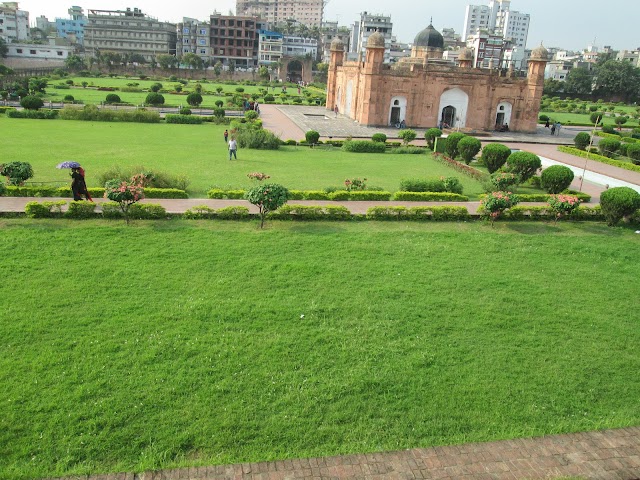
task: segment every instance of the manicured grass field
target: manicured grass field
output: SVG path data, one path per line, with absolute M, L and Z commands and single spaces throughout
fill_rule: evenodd
M 591 124 L 590 118 L 590 114 L 584 114 L 562 113 L 540 111 L 540 115 L 544 114 L 550 117 L 552 120 L 561 122 L 563 124 L 568 124 L 572 123 L 577 124 Z M 612 116 L 606 116 L 602 118 L 602 123 L 615 126 L 615 118 Z M 629 117 L 628 122 L 623 125 L 623 128 L 638 126 L 638 120 Z
M 499 223 L 494 229 L 483 223 L 446 224 L 364 223 L 270 223 L 268 230 L 258 231 L 255 223 L 137 222 L 127 229 L 123 222 L 1 220 L 0 347 L 0 478 L 27 478 L 216 463 L 239 462 L 376 451 L 638 425 L 640 421 L 640 370 L 638 314 L 640 237 L 631 231 L 590 224 Z
M 190 194 L 195 197 L 205 197 L 207 190 L 214 186 L 226 188 L 245 188 L 252 185 L 246 174 L 257 171 L 271 175 L 271 180 L 292 189 L 319 190 L 331 186 L 341 187 L 346 178 L 367 178 L 369 186 L 378 186 L 393 192 L 398 190 L 402 178 L 458 176 L 463 184 L 465 194 L 475 199 L 483 190 L 478 182 L 460 174 L 424 155 L 372 154 L 346 153 L 337 148 L 330 151 L 303 147 L 284 147 L 277 151 L 239 149 L 237 161 L 230 162 L 223 138 L 224 127 L 210 124 L 191 125 L 114 123 L 55 120 L 38 120 L 12 119 L 0 115 L 0 130 L 10 132 L 3 140 L 3 159 L 31 162 L 35 172 L 34 182 L 69 181 L 69 171 L 54 168 L 59 163 L 66 160 L 78 160 L 87 170 L 87 182 L 89 186 L 98 186 L 97 175 L 113 166 L 142 166 L 177 175 L 185 175 L 191 179 Z

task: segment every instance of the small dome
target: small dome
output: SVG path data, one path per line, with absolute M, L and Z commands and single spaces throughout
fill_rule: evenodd
M 344 43 L 340 38 L 336 37 L 332 40 L 330 47 L 330 51 L 344 51 Z
M 414 47 L 430 47 L 444 49 L 444 39 L 442 35 L 430 24 L 427 28 L 418 33 L 414 41 Z
M 379 32 L 377 31 L 375 32 L 369 36 L 367 43 L 367 48 L 385 48 L 385 39 L 383 35 Z
M 458 60 L 463 61 L 472 61 L 474 57 L 474 55 L 473 51 L 469 48 L 464 47 L 461 51 L 461 52 L 458 57 Z
M 548 61 L 549 57 L 549 54 L 546 48 L 541 44 L 541 45 L 532 51 L 530 58 L 530 60 L 539 61 Z

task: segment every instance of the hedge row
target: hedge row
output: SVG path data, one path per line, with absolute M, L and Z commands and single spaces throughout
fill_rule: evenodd
M 604 138 L 608 138 L 628 143 L 640 143 L 640 139 L 613 134 L 607 133 L 601 131 L 597 131 L 595 135 Z
M 378 206 L 372 207 L 367 210 L 366 218 L 373 220 L 412 220 L 416 221 L 425 220 L 441 221 L 446 220 L 466 220 L 470 218 L 469 214 L 466 207 L 452 206 L 418 207 L 392 206 Z
M 72 196 L 71 187 L 39 186 L 6 186 L 6 196 L 17 197 L 61 197 L 68 198 Z M 144 190 L 145 197 L 150 198 L 179 199 L 185 199 L 189 197 L 185 190 L 175 189 L 146 188 Z M 104 187 L 91 187 L 87 189 L 92 197 L 101 198 L 104 196 Z
M 558 146 L 558 150 L 562 152 L 567 153 L 583 158 L 589 159 L 614 166 L 624 169 L 636 172 L 640 172 L 640 165 L 634 165 L 634 164 L 611 159 L 607 157 L 600 155 L 586 152 L 573 147 L 562 146 Z
M 171 124 L 203 124 L 203 118 L 198 116 L 193 115 L 171 114 L 166 114 L 165 119 L 166 123 Z
M 433 156 L 434 160 L 449 166 L 457 171 L 466 175 L 479 181 L 488 181 L 490 176 L 485 173 L 465 164 L 465 163 L 457 161 L 447 156 L 437 152 L 434 152 Z
M 535 194 L 518 194 L 517 195 L 520 202 L 548 202 L 552 194 L 543 193 Z M 573 191 L 574 190 L 567 190 L 561 193 L 563 194 L 577 196 L 583 203 L 589 203 L 591 199 L 591 196 L 585 193 Z M 487 194 L 479 195 L 480 199 L 486 198 Z
M 273 219 L 292 220 L 350 220 L 353 216 L 347 207 L 336 205 L 329 205 L 323 206 L 307 205 L 285 204 L 276 211 L 269 213 L 268 217 Z
M 508 209 L 501 218 L 512 220 L 555 220 L 555 213 L 546 206 L 524 206 L 520 205 Z M 593 207 L 581 206 L 566 218 L 574 220 L 588 220 L 603 221 L 604 219 L 599 205 Z
M 43 109 L 37 110 L 32 110 L 26 109 L 22 110 L 10 109 L 6 111 L 7 117 L 12 118 L 42 119 L 54 119 L 58 118 L 59 112 L 56 110 Z
M 289 190 L 289 200 L 317 200 L 340 201 L 387 201 L 391 200 L 400 201 L 469 201 L 468 196 L 445 192 L 406 192 L 402 191 L 393 193 L 386 191 L 352 191 L 340 190 L 329 193 L 322 191 L 311 191 Z M 245 190 L 233 190 L 213 189 L 208 192 L 208 198 L 215 199 L 244 199 Z

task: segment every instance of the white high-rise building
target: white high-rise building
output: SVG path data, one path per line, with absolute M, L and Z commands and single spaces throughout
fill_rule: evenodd
M 483 32 L 500 35 L 506 40 L 510 40 L 514 46 L 521 47 L 526 47 L 530 20 L 530 15 L 525 13 L 514 11 L 510 9 L 511 0 L 491 0 L 488 5 L 467 5 L 466 9 L 462 40 L 466 41 L 468 37 Z
M 294 20 L 309 27 L 315 26 L 320 27 L 323 18 L 324 4 L 324 0 L 236 0 L 236 15 L 241 16 L 255 16 L 273 25 L 286 22 L 288 20 Z
M 369 37 L 377 31 L 382 34 L 385 40 L 385 44 L 384 63 L 390 63 L 391 53 L 390 49 L 392 37 L 392 24 L 390 16 L 377 14 L 371 14 L 365 11 L 361 13 L 359 21 L 355 22 L 352 27 L 350 42 L 350 52 L 357 54 L 361 54 L 364 59 L 366 52 L 366 47 Z
M 18 9 L 18 2 L 4 2 L 0 4 L 0 37 L 7 43 L 22 41 L 30 39 L 29 20 L 29 12 Z

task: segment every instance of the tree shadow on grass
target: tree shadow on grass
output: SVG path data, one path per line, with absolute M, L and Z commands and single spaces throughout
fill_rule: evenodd
M 302 234 L 323 235 L 331 235 L 344 233 L 345 229 L 337 222 L 320 221 L 314 222 L 305 222 L 293 221 L 290 225 L 290 231 L 293 232 Z
M 564 229 L 559 226 L 552 223 L 542 222 L 535 222 L 510 222 L 505 224 L 507 229 L 521 234 L 534 235 L 557 233 L 562 232 Z

